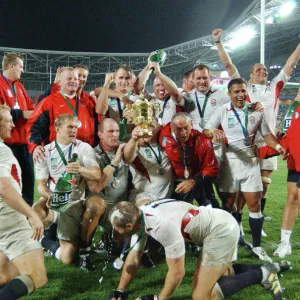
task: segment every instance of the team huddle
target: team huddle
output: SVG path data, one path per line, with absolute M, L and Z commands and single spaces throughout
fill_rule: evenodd
M 287 134 L 279 138 L 276 131 L 280 92 L 300 59 L 300 44 L 292 53 L 280 73 L 269 82 L 267 68 L 259 63 L 252 67 L 248 83 L 242 78 L 222 44 L 222 29 L 215 29 L 212 34 L 221 60 L 231 79 L 226 92 L 211 86 L 212 76 L 208 66 L 200 64 L 185 73 L 181 89 L 169 77 L 162 73 L 159 62 L 149 62 L 137 76 L 129 66 L 121 66 L 113 73 L 106 74 L 104 85 L 89 93 L 84 91 L 89 71 L 85 65 L 67 66 L 58 69 L 54 83 L 33 102 L 20 82 L 23 71 L 23 57 L 12 52 L 3 57 L 0 81 L 0 284 L 0 299 L 18 299 L 45 285 L 47 280 L 43 249 L 65 264 L 78 264 L 83 271 L 93 271 L 97 269 L 91 255 L 94 251 L 92 243 L 98 225 L 103 228 L 102 240 L 98 247 L 107 250 L 116 250 L 116 242 L 111 237 L 113 232 L 130 242 L 118 287 L 108 295 L 108 300 L 128 299 L 127 287 L 134 278 L 141 263 L 147 267 L 154 267 L 148 242 L 151 238 L 161 244 L 168 268 L 164 286 L 156 294 L 140 296 L 140 300 L 171 299 L 185 275 L 185 255 L 189 248 L 199 256 L 190 295 L 192 299 L 225 299 L 252 285 L 260 284 L 276 299 L 283 299 L 283 292 L 277 274 L 291 268 L 288 261 L 273 263 L 271 256 L 261 246 L 261 237 L 266 234 L 263 229 L 263 222 L 268 219 L 264 210 L 272 172 L 277 170 L 277 155 L 288 160 L 288 201 L 284 210 L 280 244 L 272 255 L 282 258 L 292 253 L 290 239 L 297 212 L 300 183 L 300 157 L 297 136 L 299 109 L 295 112 Z M 144 135 L 142 126 L 136 126 L 127 120 L 126 111 L 142 95 L 151 103 L 159 108 L 154 113 L 149 135 Z M 234 263 L 238 256 L 238 245 L 246 246 L 254 257 L 264 263 L 248 264 Z M 247 241 L 243 232 L 242 216 L 245 203 L 248 207 L 252 241 Z M 146 90 L 147 81 L 154 72 L 153 95 Z M 35 185 L 40 196 L 39 200 L 33 203 Z M 220 206 L 214 191 L 222 201 Z

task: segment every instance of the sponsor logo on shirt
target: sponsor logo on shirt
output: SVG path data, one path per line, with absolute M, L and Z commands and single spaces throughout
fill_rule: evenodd
M 167 138 L 165 137 L 163 137 L 162 142 L 162 146 L 165 147 L 167 142 Z
M 117 100 L 115 99 L 110 99 L 109 101 L 109 105 L 113 107 L 117 105 Z
M 249 118 L 249 122 L 252 124 L 255 124 L 255 117 L 254 116 L 250 116 Z
M 12 92 L 8 89 L 7 91 L 8 97 L 13 97 Z
M 295 119 L 298 119 L 299 117 L 299 113 L 297 111 L 295 114 Z
M 153 156 L 152 157 L 152 152 L 149 148 L 145 148 L 144 150 L 147 157 L 148 158 L 152 158 Z
M 50 162 L 51 169 L 57 169 L 58 162 L 58 158 L 56 157 L 51 157 Z
M 211 99 L 211 106 L 215 107 L 217 104 L 217 100 L 213 99 Z

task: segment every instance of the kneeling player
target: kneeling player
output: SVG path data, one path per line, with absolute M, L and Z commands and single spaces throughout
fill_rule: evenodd
M 43 225 L 37 214 L 25 201 L 21 195 L 22 186 L 21 171 L 18 161 L 13 155 L 11 150 L 2 141 L 10 137 L 11 131 L 14 126 L 10 112 L 10 107 L 1 104 L 0 109 L 0 288 L 0 299 L 8 299 L 13 300 L 19 298 L 46 284 L 47 278 L 42 248 L 38 241 L 41 237 L 43 233 Z
M 228 213 L 218 209 L 214 209 L 209 206 L 205 207 L 197 207 L 188 203 L 170 199 L 166 199 L 147 204 L 139 208 L 128 202 L 119 202 L 110 213 L 110 220 L 115 230 L 123 236 L 132 236 L 131 245 L 132 249 L 126 259 L 118 288 L 110 294 L 109 299 L 116 300 L 127 299 L 126 288 L 135 275 L 138 269 L 146 238 L 149 235 L 162 244 L 165 249 L 168 271 L 163 289 L 155 295 L 143 296 L 139 299 L 170 299 L 180 284 L 185 273 L 185 253 L 184 240 L 203 245 L 202 254 L 197 263 L 192 292 L 192 299 L 224 299 L 251 285 L 261 284 L 267 289 L 271 290 L 277 299 L 281 299 L 282 290 L 276 273 L 278 266 L 270 263 L 266 265 L 251 265 L 241 264 L 231 265 L 232 261 L 236 259 L 237 243 L 239 235 L 239 228 L 234 218 Z
M 55 126 L 57 135 L 56 140 L 45 147 L 45 159 L 35 164 L 38 190 L 43 199 L 39 200 L 34 207 L 46 226 L 47 227 L 57 220 L 59 243 L 44 237 L 41 242 L 43 246 L 51 251 L 56 258 L 61 260 L 64 264 L 71 264 L 76 260 L 79 248 L 80 250 L 80 267 L 85 270 L 95 269 L 89 256 L 92 239 L 100 218 L 103 214 L 105 210 L 105 203 L 99 196 L 91 196 L 85 200 L 85 184 L 87 184 L 90 190 L 95 193 L 99 191 L 99 183 L 101 176 L 101 172 L 95 159 L 94 151 L 90 145 L 76 139 L 77 127 L 78 122 L 77 118 L 67 114 L 62 114 L 55 120 Z M 65 212 L 59 213 L 49 208 L 49 203 L 55 193 L 56 185 L 59 179 L 65 171 L 68 173 L 76 175 L 75 187 L 69 196 L 69 206 Z M 75 152 L 78 156 L 78 162 L 68 162 Z

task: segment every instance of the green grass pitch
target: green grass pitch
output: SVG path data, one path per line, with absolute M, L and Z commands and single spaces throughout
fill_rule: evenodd
M 36 291 L 30 296 L 25 299 L 95 299 L 102 300 L 107 299 L 108 293 L 116 288 L 120 277 L 120 272 L 113 269 L 110 262 L 103 274 L 104 262 L 99 256 L 95 256 L 97 268 L 96 272 L 86 273 L 82 271 L 76 266 L 66 266 L 50 257 L 45 258 L 47 271 L 49 280 L 46 286 Z M 279 170 L 273 174 L 271 185 L 265 212 L 272 217 L 272 222 L 264 222 L 264 229 L 268 236 L 267 238 L 262 238 L 262 245 L 270 256 L 273 253 L 280 239 L 281 218 L 284 205 L 286 201 L 287 194 L 286 187 L 286 178 L 287 174 L 286 163 L 279 158 Z M 146 269 L 141 267 L 136 278 L 127 290 L 130 292 L 129 299 L 134 299 L 141 295 L 158 293 L 163 285 L 164 280 L 167 269 L 166 264 L 162 262 L 153 269 Z M 299 263 L 300 249 L 299 236 L 300 222 L 297 222 L 293 232 L 292 240 L 293 254 L 287 258 L 293 265 L 293 269 L 285 274 L 280 279 L 282 286 L 286 288 L 285 299 L 300 300 L 300 268 Z M 186 260 L 186 274 L 181 285 L 176 292 L 172 299 L 177 300 L 186 300 L 191 299 L 191 295 L 192 279 L 197 258 L 188 253 Z M 260 286 L 254 286 L 246 289 L 230 299 L 241 300 L 257 300 L 272 299 L 270 295 Z M 259 262 L 252 258 L 247 250 L 243 249 L 239 249 L 239 257 L 238 262 L 253 263 Z M 245 231 L 248 239 L 251 240 L 248 224 L 248 212 L 245 211 L 243 218 Z M 99 279 L 104 276 L 102 284 L 99 284 Z

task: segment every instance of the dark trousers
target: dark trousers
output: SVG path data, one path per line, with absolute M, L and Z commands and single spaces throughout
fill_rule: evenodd
M 195 199 L 197 202 L 199 206 L 205 206 L 209 204 L 211 204 L 209 199 L 206 197 L 206 193 L 204 189 L 202 184 L 196 184 L 192 190 L 190 192 L 184 193 L 179 194 L 174 191 L 172 197 L 173 198 L 177 200 L 179 200 L 190 203 Z M 175 181 L 175 190 L 176 188 L 176 187 L 180 182 Z
M 22 172 L 22 195 L 25 201 L 31 206 L 33 205 L 34 193 L 34 171 L 32 155 L 30 153 L 29 155 L 28 146 L 26 145 L 17 145 L 7 144 L 7 145 L 12 151 L 14 155 L 18 161 Z

